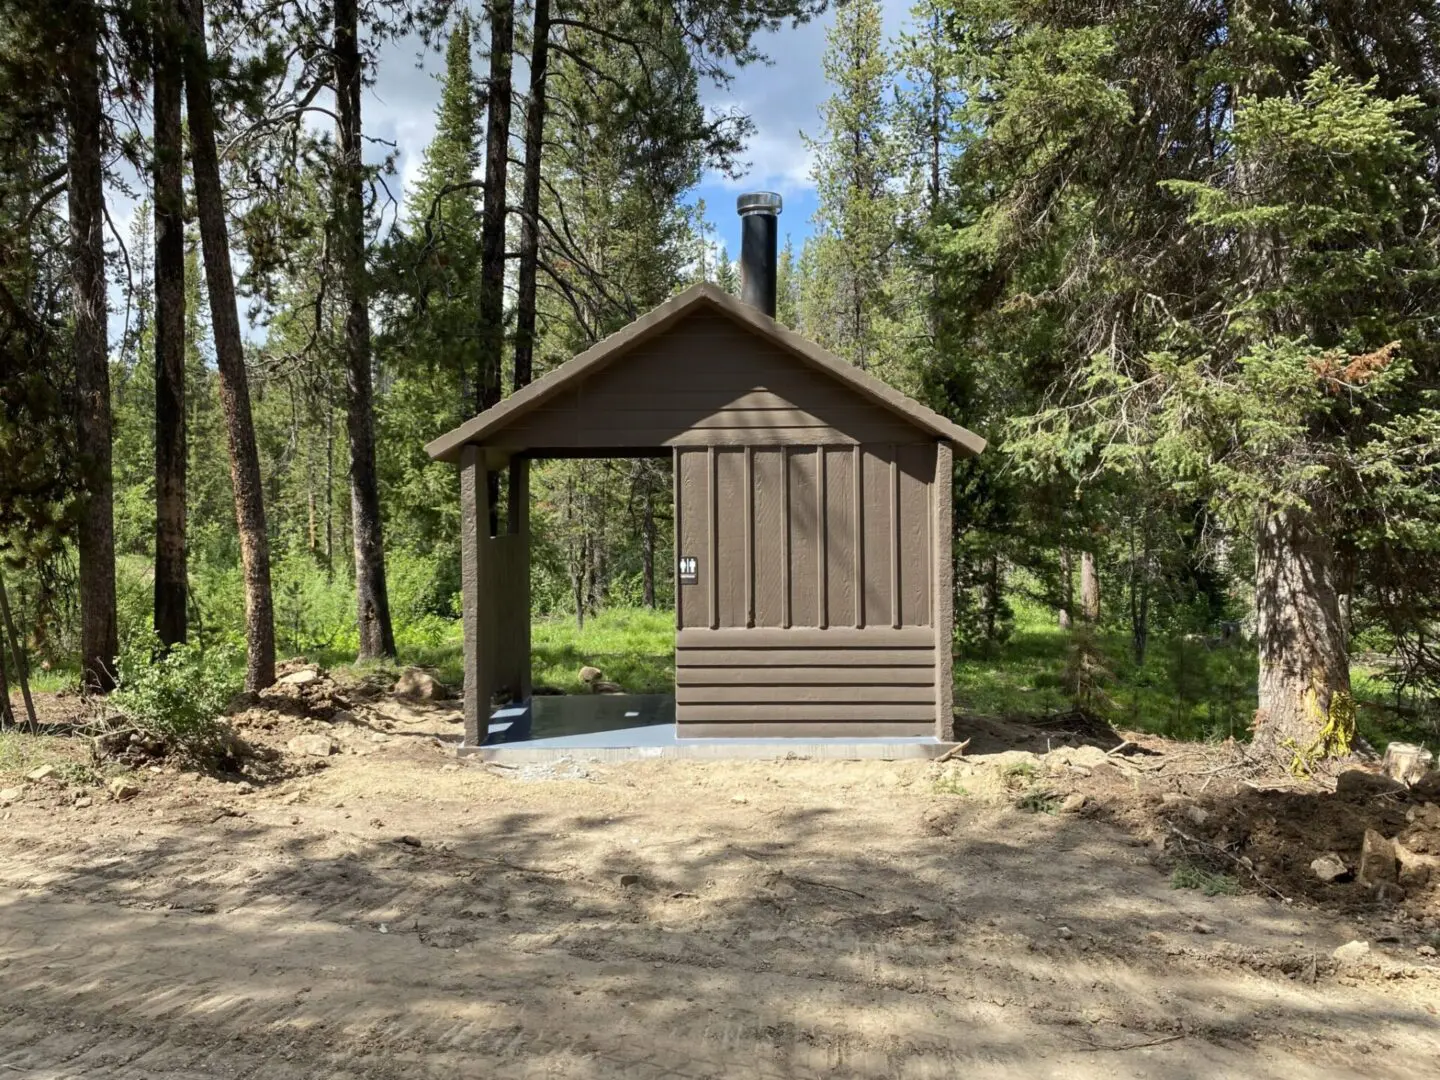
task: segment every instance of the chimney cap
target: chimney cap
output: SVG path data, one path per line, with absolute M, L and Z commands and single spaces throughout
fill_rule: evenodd
M 742 217 L 751 214 L 764 214 L 777 215 L 781 212 L 783 204 L 782 198 L 778 193 L 767 191 L 742 194 L 737 199 L 737 212 Z

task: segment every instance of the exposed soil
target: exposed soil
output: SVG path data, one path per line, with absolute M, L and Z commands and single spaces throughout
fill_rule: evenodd
M 503 768 L 453 757 L 461 726 L 454 704 L 404 703 L 366 688 L 311 685 L 289 705 L 269 695 L 234 718 L 256 755 L 245 777 L 198 776 L 161 763 L 125 775 L 142 789 L 123 801 L 65 769 L 39 782 L 0 776 L 0 867 L 0 1072 L 20 1078 L 641 1077 L 1416 1077 L 1435 1074 L 1440 1055 L 1440 917 L 1435 882 L 1379 890 L 1353 882 L 1322 885 L 1308 863 L 1330 850 L 1354 865 L 1367 827 L 1404 833 L 1419 800 L 1399 794 L 1257 789 L 1231 750 L 1130 739 L 1086 723 L 971 723 L 977 757 L 949 763 L 585 761 Z M 1199 863 L 1235 876 L 1244 893 L 1212 896 L 1169 886 L 1173 867 Z

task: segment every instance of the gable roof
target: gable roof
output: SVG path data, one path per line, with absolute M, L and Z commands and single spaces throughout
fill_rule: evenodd
M 431 459 L 458 462 L 461 446 L 482 442 L 518 418 L 558 396 L 584 376 L 598 372 L 639 343 L 655 338 L 698 309 L 719 311 L 761 337 L 777 345 L 809 367 L 816 368 L 927 433 L 950 442 L 969 456 L 982 452 L 986 441 L 798 334 L 779 325 L 774 320 L 708 282 L 692 286 L 472 419 L 425 445 Z

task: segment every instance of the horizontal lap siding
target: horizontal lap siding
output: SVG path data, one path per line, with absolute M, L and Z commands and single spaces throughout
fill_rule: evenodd
M 926 628 L 836 628 L 832 629 L 802 628 L 787 630 L 680 630 L 676 646 L 677 718 L 681 737 L 747 734 L 757 724 L 774 734 L 926 735 L 934 732 L 936 712 L 934 632 Z

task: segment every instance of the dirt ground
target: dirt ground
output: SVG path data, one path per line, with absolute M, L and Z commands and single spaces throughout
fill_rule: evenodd
M 1105 733 L 975 724 L 974 758 L 952 763 L 585 761 L 503 768 L 454 757 L 458 712 L 383 698 L 309 711 L 272 700 L 238 718 L 242 735 L 270 753 L 242 782 L 147 765 L 123 776 L 140 790 L 122 801 L 67 769 L 35 782 L 0 778 L 0 1077 L 132 1080 L 475 1077 L 974 1078 L 1440 1077 L 1440 919 L 1433 885 L 1377 897 L 1356 882 L 1323 886 L 1307 874 L 1317 837 L 1289 835 L 1297 816 L 1326 822 L 1318 841 L 1353 862 L 1367 821 L 1406 813 L 1403 796 L 1256 791 L 1225 755 L 1141 741 L 1110 756 Z M 1240 896 L 1171 888 L 1173 867 L 1211 858 L 1244 884 Z M 300 735 L 335 740 L 333 756 L 289 749 Z M 1356 939 L 1370 951 L 1336 960 L 1333 950 Z

